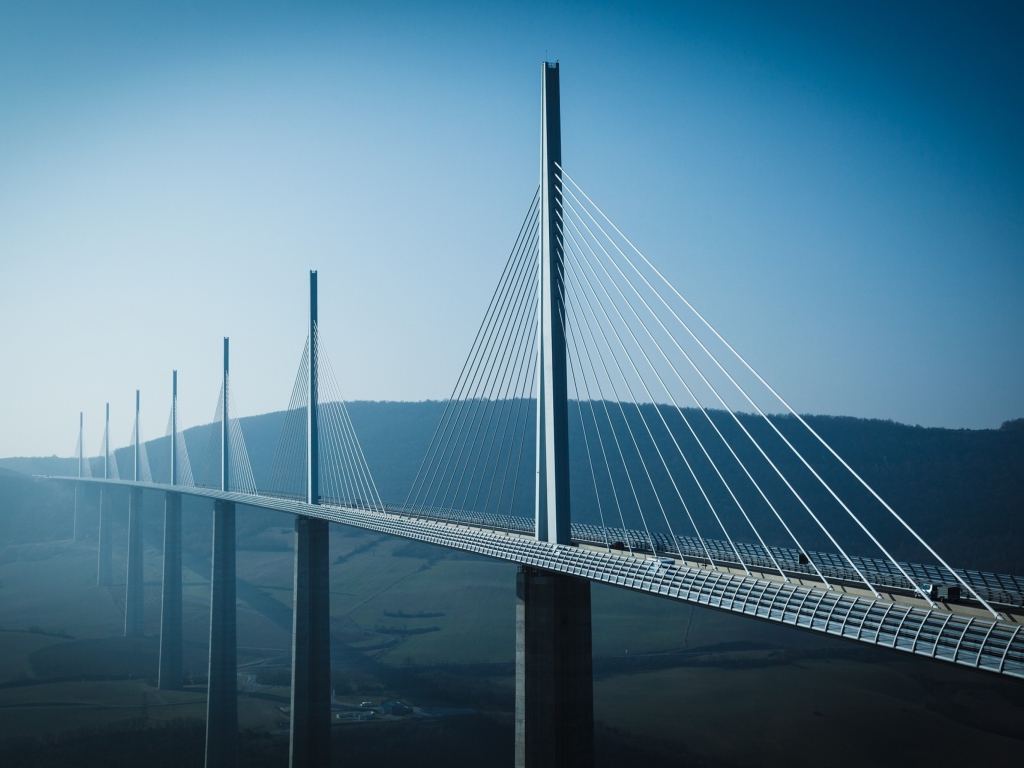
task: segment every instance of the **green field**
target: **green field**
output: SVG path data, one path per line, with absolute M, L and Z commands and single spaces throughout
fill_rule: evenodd
M 738 765 L 811 765 L 848 766 L 885 765 L 922 766 L 961 765 L 1015 765 L 1020 758 L 1024 734 L 1020 692 L 1001 690 L 970 673 L 935 674 L 915 663 L 872 664 L 835 660 L 815 660 L 754 669 L 682 668 L 608 678 L 597 682 L 596 717 L 631 732 L 659 742 L 669 735 L 687 749 Z

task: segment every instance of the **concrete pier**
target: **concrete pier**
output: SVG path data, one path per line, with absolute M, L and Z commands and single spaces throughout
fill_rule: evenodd
M 519 768 L 580 768 L 594 765 L 591 612 L 589 581 L 521 565 L 517 575 L 515 765 Z M 542 108 L 540 201 L 539 322 L 535 533 L 538 540 L 562 544 L 570 544 L 571 508 L 569 476 L 567 360 L 565 321 L 564 241 L 559 219 L 562 198 L 559 64 L 542 64 Z
M 181 516 L 182 497 L 180 493 L 168 492 L 165 498 L 163 564 L 158 687 L 163 690 L 177 690 L 182 688 L 183 682 L 182 586 Z
M 101 485 L 99 497 L 98 555 L 97 586 L 108 586 L 112 585 L 111 537 L 109 511 L 109 495 Z M 109 421 L 109 402 L 105 407 L 105 424 L 103 442 L 104 459 L 103 464 L 103 479 L 110 479 Z
M 515 768 L 588 768 L 594 764 L 593 725 L 593 699 L 590 584 L 587 580 L 521 565 L 517 574 Z
M 112 582 L 112 557 L 110 515 L 109 504 L 112 491 L 101 486 L 99 492 L 99 513 L 98 546 L 97 586 L 110 586 Z
M 129 518 L 127 572 L 126 576 L 125 637 L 140 637 L 144 635 L 143 548 L 143 491 L 139 488 L 131 488 L 129 495 Z
M 212 567 L 211 574 L 211 606 L 208 693 L 205 763 L 206 768 L 235 768 L 237 761 L 238 724 L 237 705 L 236 587 L 235 518 L 235 506 L 233 502 L 217 501 L 214 506 Z
M 84 413 L 80 411 L 78 447 L 77 445 L 78 471 L 78 477 L 82 478 L 84 474 L 85 463 L 83 439 L 83 427 Z M 79 494 L 80 490 L 78 482 L 73 486 L 74 494 L 73 529 L 72 541 L 75 542 L 79 541 Z
M 328 521 L 300 517 L 295 520 L 296 534 L 292 658 L 290 765 L 294 767 L 329 765 L 331 701 L 330 662 L 329 567 Z

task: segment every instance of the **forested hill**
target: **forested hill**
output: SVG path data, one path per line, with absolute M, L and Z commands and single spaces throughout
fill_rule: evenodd
M 1024 573 L 1024 419 L 1007 422 L 998 430 L 958 430 L 909 426 L 888 421 L 808 415 L 807 421 L 928 541 L 960 566 Z M 404 501 L 444 408 L 443 402 L 351 402 L 348 409 L 383 500 Z M 240 420 L 258 485 L 269 473 L 283 422 L 283 411 Z M 595 520 L 594 490 L 578 450 L 572 458 L 573 519 Z M 842 485 L 842 474 L 792 417 L 776 417 L 774 422 L 802 450 L 824 462 L 826 478 Z M 0 458 L 0 466 L 21 472 L 39 474 L 71 474 L 78 471 L 73 459 L 49 458 Z M 188 429 L 186 437 L 196 477 L 203 473 L 209 425 Z M 893 555 L 910 559 L 922 559 L 919 552 L 898 542 L 906 539 L 884 514 L 868 521 L 894 540 Z M 166 474 L 167 438 L 148 443 L 148 453 L 156 480 Z M 764 422 L 748 416 L 740 418 L 755 436 L 768 435 Z M 787 472 L 796 466 L 792 457 L 776 448 L 773 456 Z M 807 496 L 815 504 L 829 504 L 829 499 L 807 486 Z M 846 490 L 867 509 L 869 500 L 847 482 Z M 532 482 L 532 456 L 524 459 L 523 482 Z M 712 412 L 713 419 L 724 428 L 731 420 L 726 413 Z M 516 513 L 529 514 L 529 497 L 518 500 Z M 711 491 L 712 501 L 726 504 L 723 489 Z M 782 511 L 796 520 L 800 512 L 791 504 Z M 752 500 L 752 489 L 739 493 L 741 501 Z M 580 445 L 577 422 L 571 444 Z M 118 453 L 120 464 L 127 467 L 127 453 Z M 805 525 L 801 530 L 811 537 L 816 533 Z M 842 527 L 842 513 L 836 513 L 837 526 Z M 100 464 L 94 460 L 94 473 L 100 471 Z M 683 487 L 684 495 L 697 489 Z M 638 528 L 640 521 L 626 521 Z

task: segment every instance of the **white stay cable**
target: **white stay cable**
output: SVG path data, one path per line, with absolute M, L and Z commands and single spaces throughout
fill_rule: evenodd
M 139 426 L 139 453 L 140 471 L 139 473 L 140 479 L 144 482 L 152 483 L 153 481 L 150 464 L 149 465 L 148 454 L 146 443 L 142 437 L 141 432 L 141 426 Z
M 317 405 L 318 427 L 322 441 L 319 456 L 320 469 L 326 469 L 326 488 L 337 503 L 342 504 L 361 498 L 371 498 L 359 476 L 352 453 L 342 432 L 339 405 L 340 396 L 332 386 L 334 377 L 326 356 L 323 352 L 318 337 L 312 347 L 320 378 L 317 384 L 321 396 Z
M 610 543 L 608 539 L 606 525 L 596 479 L 596 474 L 591 453 L 589 440 L 584 419 L 581 399 L 577 381 L 577 376 L 571 355 L 567 355 L 574 390 L 576 397 L 580 422 L 584 440 L 584 450 L 587 456 L 596 500 L 603 534 L 605 539 L 606 549 L 610 552 Z
M 348 449 L 351 461 L 363 492 L 365 501 L 378 510 L 382 509 L 382 504 L 374 481 L 349 413 L 346 402 L 340 393 L 340 389 L 330 361 L 326 354 L 321 352 L 319 342 L 317 346 L 318 356 L 323 360 L 325 369 L 329 377 L 329 385 L 333 390 L 334 396 L 338 404 L 339 428 L 347 438 Z
M 751 519 L 743 506 L 735 495 L 731 487 L 724 477 L 702 442 L 679 407 L 667 386 L 621 313 L 613 299 L 599 278 L 598 274 L 591 266 L 595 279 L 601 287 L 604 294 L 637 347 L 675 406 L 679 414 L 718 477 L 769 557 L 779 573 L 787 583 L 790 581 Z M 677 441 L 674 434 L 665 419 L 654 397 L 636 366 L 627 351 L 626 356 L 636 375 L 652 403 L 666 431 L 672 440 L 677 450 L 696 480 L 696 476 Z M 594 288 L 581 263 L 580 254 L 574 253 L 574 257 L 578 265 L 578 270 L 583 276 L 591 290 L 599 300 L 598 302 L 612 330 L 620 344 L 625 351 L 625 346 L 598 297 Z M 571 231 L 569 231 L 578 252 L 582 250 Z M 707 500 L 707 495 L 699 481 L 696 482 Z M 665 463 L 666 471 L 671 478 L 671 473 Z
M 106 450 L 106 446 L 107 434 L 105 429 L 103 435 L 98 453 L 99 458 L 101 463 L 100 470 L 100 476 L 102 479 L 103 473 L 103 469 L 102 462 L 103 462 Z
M 772 468 L 812 519 L 826 535 L 852 568 L 873 593 L 878 594 L 832 534 L 792 485 L 775 463 L 768 455 L 760 444 L 746 428 L 733 410 L 728 406 L 719 392 L 707 378 L 696 363 L 681 346 L 633 283 L 618 266 L 607 251 L 582 219 L 581 220 L 584 226 L 599 245 L 612 264 L 658 323 L 662 329 L 720 403 L 725 411 L 729 413 L 737 425 L 757 449 L 761 455 Z M 695 394 L 661 348 L 655 340 L 657 345 L 678 379 L 693 399 L 697 406 L 705 415 L 731 452 L 732 447 L 720 432 Z M 829 584 L 818 567 L 791 533 L 791 536 L 808 559 L 812 566 L 824 583 Z M 751 476 L 752 481 L 772 510 L 775 512 L 775 508 Z M 776 514 L 785 528 L 789 530 L 786 524 L 776 511 Z M 574 207 L 567 201 L 571 211 L 579 216 Z M 746 472 L 746 467 L 741 463 Z
M 997 619 L 1002 617 L 977 592 L 974 588 L 957 573 L 856 471 L 799 415 L 721 335 L 675 288 L 664 276 L 615 225 L 601 209 L 594 203 L 571 177 L 556 163 L 562 175 L 570 181 L 622 238 L 676 295 L 732 353 L 783 405 L 857 480 L 929 553 Z M 927 601 L 935 608 L 935 603 L 922 591 L 920 586 L 897 564 L 897 568 Z M 636 269 L 627 256 L 626 261 Z
M 475 408 L 466 404 L 467 399 L 475 401 L 474 395 L 483 387 L 494 365 L 494 345 L 508 317 L 505 310 L 510 300 L 514 300 L 530 273 L 530 250 L 527 243 L 536 229 L 531 223 L 529 229 L 530 237 L 521 240 L 510 259 L 479 330 L 478 337 L 466 366 L 450 402 L 455 404 L 440 436 L 437 448 L 432 440 L 433 454 L 414 501 L 418 504 L 421 493 L 425 506 L 434 507 L 456 449 L 460 444 L 469 419 L 475 416 Z M 452 448 L 452 454 L 447 453 L 450 444 Z M 439 488 L 433 489 L 436 481 Z
M 487 454 L 484 463 L 484 473 L 471 506 L 466 505 L 471 509 L 481 509 L 485 513 L 489 506 L 490 497 L 501 461 L 501 456 L 517 395 L 521 391 L 524 378 L 530 367 L 529 362 L 533 355 L 537 336 L 536 331 L 536 313 L 533 313 L 528 322 L 526 333 L 526 342 L 518 353 L 514 363 L 515 374 L 509 381 L 502 396 L 498 423 L 491 433 Z M 483 479 L 489 474 L 488 492 L 482 509 L 478 506 L 484 483 Z M 490 459 L 496 443 L 499 448 L 493 466 Z M 513 447 L 509 444 L 509 459 Z M 499 437 L 498 430 L 501 424 L 501 432 Z M 504 413 L 508 405 L 508 414 Z
M 498 452 L 488 486 L 488 490 L 483 507 L 484 512 L 490 508 L 490 501 L 502 462 L 502 452 L 504 446 L 508 445 L 508 454 L 504 462 L 506 471 L 511 460 L 519 417 L 524 397 L 523 390 L 527 376 L 532 372 L 531 361 L 535 359 L 535 351 L 537 335 L 536 330 L 536 314 L 534 314 L 528 332 L 531 336 L 530 345 L 525 351 L 525 357 L 518 362 L 518 372 L 516 380 L 509 394 L 511 405 L 508 415 L 504 417 L 504 423 L 500 437 L 497 437 Z M 510 443 L 506 443 L 509 425 L 514 425 Z M 479 492 L 474 502 L 474 507 L 478 504 Z M 500 512 L 499 508 L 496 513 Z
M 184 434 L 184 431 L 179 430 L 176 437 L 177 443 L 178 475 L 178 485 L 194 488 L 195 484 Z
M 376 509 L 381 510 L 383 506 L 378 492 L 349 413 L 345 401 L 338 390 L 337 381 L 328 357 L 324 354 L 322 358 L 326 365 L 326 369 L 334 389 L 339 405 L 340 426 L 348 436 L 352 460 L 357 468 L 361 484 L 366 490 L 367 495 L 366 500 Z
M 584 368 L 582 357 L 576 344 L 577 335 L 583 347 L 599 396 L 619 458 L 621 462 L 635 503 L 653 552 L 656 551 L 653 540 L 650 534 L 632 475 L 622 449 L 614 423 L 607 405 L 608 401 L 604 394 L 599 375 L 582 332 L 582 327 L 571 302 L 566 302 L 567 315 L 566 320 L 569 327 L 575 321 L 576 333 L 566 336 L 572 339 L 580 364 L 581 372 Z M 619 405 L 624 422 L 626 419 L 613 384 L 609 378 L 609 383 L 612 387 L 615 400 Z M 629 540 L 625 523 L 623 518 L 623 530 L 632 555 L 632 547 Z M 596 339 L 588 324 L 588 330 L 596 348 Z M 583 377 L 586 382 L 586 374 L 582 373 Z M 611 478 L 611 470 L 609 464 L 609 475 Z
M 111 451 L 111 460 L 110 471 L 111 479 L 116 480 L 121 480 L 121 474 L 118 470 L 118 451 Z
M 491 465 L 491 457 L 498 434 L 498 427 L 504 422 L 507 429 L 506 406 L 511 413 L 512 396 L 520 389 L 525 371 L 528 367 L 529 357 L 535 346 L 536 338 L 536 313 L 526 313 L 524 327 L 519 331 L 516 345 L 510 350 L 507 377 L 497 398 L 498 420 L 491 429 L 492 416 L 495 412 L 495 406 L 491 404 L 491 413 L 483 430 L 485 434 L 484 443 L 488 443 L 487 452 L 472 505 L 468 503 L 469 489 L 462 505 L 467 509 L 478 509 L 479 500 L 488 474 L 492 477 L 488 490 L 488 500 L 497 468 L 500 463 L 500 453 L 503 442 L 499 444 L 499 452 L 495 464 Z M 483 450 L 482 442 L 472 474 L 475 476 Z M 537 297 L 535 291 L 533 296 L 529 297 L 525 306 L 536 305 Z M 505 434 L 502 429 L 502 441 Z M 486 502 L 483 511 L 487 508 Z
M 520 358 L 517 351 L 525 347 L 532 323 L 531 313 L 527 312 L 528 307 L 536 306 L 536 290 L 533 295 L 527 294 L 516 298 L 521 306 L 514 307 L 506 319 L 494 360 L 476 404 L 480 418 L 474 418 L 471 432 L 472 443 L 468 436 L 463 448 L 470 448 L 466 460 L 462 462 L 462 452 L 455 466 L 462 466 L 451 502 L 452 507 L 465 508 L 469 493 L 475 480 L 482 447 L 477 451 L 477 445 L 482 439 L 486 441 L 494 411 L 493 403 L 499 398 L 499 394 L 511 380 L 511 367 L 503 365 L 509 360 Z M 469 479 L 466 494 L 460 503 L 459 499 L 468 472 Z M 470 460 L 475 453 L 477 458 L 470 471 Z M 448 493 L 447 488 L 442 506 L 447 505 Z M 529 292 L 529 280 L 523 286 Z
M 220 470 L 218 458 L 221 451 L 221 432 L 220 423 L 222 419 L 224 400 L 224 388 L 222 383 L 218 390 L 218 398 L 214 416 L 209 426 L 206 451 L 203 461 L 200 479 L 200 484 L 206 488 L 220 488 Z
M 467 371 L 474 363 L 481 339 L 481 335 L 490 327 L 489 319 L 506 287 L 506 279 L 510 274 L 510 270 L 515 271 L 519 259 L 523 252 L 523 236 L 529 229 L 532 233 L 533 227 L 531 223 L 535 221 L 535 206 L 539 193 L 539 186 L 535 192 L 519 234 L 491 298 L 462 369 L 432 437 L 403 506 L 416 505 L 424 491 L 424 485 L 439 448 L 438 433 L 447 433 L 450 408 L 459 401 L 461 388 L 465 386 Z
M 234 400 L 229 390 L 229 414 L 228 427 L 230 451 L 229 460 L 231 467 L 230 479 L 244 492 L 258 495 L 256 486 L 239 418 L 229 415 L 236 412 Z
M 521 430 L 522 434 L 519 443 L 519 451 L 512 481 L 512 491 L 509 504 L 509 517 L 514 516 L 516 494 L 518 489 L 520 472 L 524 450 L 527 443 L 530 408 L 528 404 L 525 409 L 521 409 L 524 417 Z M 537 383 L 537 374 L 539 367 L 538 357 L 533 355 L 533 348 L 531 348 L 531 356 L 535 363 L 530 368 L 529 387 L 524 389 L 520 396 L 520 409 L 524 401 L 533 402 L 533 398 L 528 398 L 528 395 L 534 394 Z M 506 464 L 496 507 L 496 516 L 501 514 L 501 503 L 504 497 L 505 486 L 511 461 L 511 450 L 509 460 Z M 519 414 L 517 411 L 513 439 L 513 446 L 516 434 L 520 430 L 518 420 Z
M 931 598 L 895 559 L 874 535 L 819 474 L 767 416 L 763 411 L 750 397 L 746 392 L 735 380 L 682 319 L 678 315 L 638 269 L 607 233 L 596 219 L 587 211 L 588 216 L 602 232 L 608 240 L 644 281 L 682 326 L 751 405 L 801 462 L 814 476 L 818 481 L 857 524 L 860 528 L 893 565 L 897 568 L 904 577 L 929 604 L 933 608 L 938 607 Z M 843 553 L 849 563 L 865 583 L 870 584 L 850 558 Z M 721 399 L 717 392 L 704 377 L 700 370 L 687 355 L 687 358 L 712 390 Z M 671 334 L 669 336 L 684 355 L 685 353 Z M 830 539 L 839 548 L 838 543 L 830 535 Z M 570 195 L 580 202 L 569 188 Z M 875 589 L 871 586 L 871 591 L 880 597 Z M 982 600 L 986 607 L 991 608 Z M 809 507 L 805 506 L 810 512 Z M 726 406 L 727 410 L 731 410 Z
M 588 296 L 583 289 L 582 283 L 579 283 L 580 276 L 576 274 L 576 269 L 572 266 L 572 262 L 568 262 L 570 267 L 570 274 L 574 275 L 579 285 L 579 293 L 583 295 L 587 305 L 594 317 L 595 321 L 609 349 L 609 352 L 623 380 L 631 398 L 633 401 L 642 422 L 648 434 L 668 477 L 682 504 L 688 515 L 690 514 L 681 492 L 677 485 L 674 477 L 669 469 L 646 420 L 643 416 L 642 412 L 623 371 L 619 365 L 617 358 L 614 354 L 613 349 L 601 325 Z M 673 434 L 666 424 L 665 426 L 670 436 L 686 466 L 702 495 L 710 510 L 718 523 L 731 547 L 737 560 L 747 575 L 751 575 L 746 563 L 740 554 L 718 513 L 686 456 L 678 445 Z M 609 317 L 600 302 L 599 298 L 591 285 L 591 290 L 594 294 L 595 298 L 612 330 L 618 340 L 621 347 L 625 350 L 624 344 L 613 326 Z M 647 390 L 646 385 L 633 364 L 633 363 L 627 351 L 626 356 L 643 386 Z M 641 454 L 641 462 L 648 473 L 648 479 L 651 480 L 650 475 Z M 658 410 L 655 402 L 648 390 L 648 396 L 655 405 L 655 410 Z M 584 274 L 582 276 L 590 286 L 589 278 Z M 599 357 L 603 359 L 599 348 L 598 350 Z M 663 516 L 665 513 L 664 506 L 662 508 Z M 694 523 L 693 518 L 690 518 L 691 523 Z M 663 417 L 659 410 L 659 416 Z M 672 530 L 669 523 L 670 532 Z M 569 282 L 570 287 L 573 285 Z M 667 518 L 666 514 L 666 522 L 668 523 Z M 632 437 L 632 429 L 630 433 Z M 695 524 L 694 529 L 697 530 Z M 639 447 L 637 449 L 639 454 Z M 700 536 L 698 531 L 698 537 Z M 680 549 L 680 555 L 682 554 Z
M 610 384 L 623 417 L 624 422 L 645 473 L 647 479 L 650 484 L 656 500 L 674 542 L 679 550 L 679 546 L 659 493 L 651 475 L 632 429 L 630 426 L 621 402 L 618 398 L 617 389 L 605 362 L 603 353 L 594 335 L 589 323 L 589 319 L 584 311 L 583 317 L 589 332 L 594 341 L 595 347 Z M 591 305 L 589 299 L 583 291 L 581 283 L 579 293 L 583 295 L 587 306 L 592 314 L 595 322 L 609 351 L 609 354 L 633 402 L 639 417 L 645 428 L 669 478 L 677 492 L 679 492 L 671 473 L 665 463 L 658 446 L 652 435 L 636 399 L 625 375 L 620 365 L 608 338 L 600 324 L 599 318 Z M 651 541 L 652 554 L 656 555 L 657 551 L 654 544 L 647 526 L 646 520 L 641 509 L 641 516 L 648 534 L 648 537 Z M 571 280 L 566 280 L 565 283 L 578 304 L 580 299 L 576 298 L 577 293 L 573 287 Z M 566 274 L 571 276 L 573 274 L 571 261 L 565 261 L 565 265 L 570 267 Z M 746 571 L 746 565 L 739 556 L 738 552 L 736 552 L 737 558 Z M 584 306 L 580 303 L 581 313 Z M 640 505 L 637 498 L 638 508 Z M 681 493 L 679 498 L 682 500 Z
M 299 486 L 304 485 L 306 456 L 305 444 L 306 416 L 305 411 L 308 399 L 309 338 L 308 333 L 294 381 L 292 391 L 285 414 L 273 461 L 266 485 L 266 491 L 272 495 L 298 496 L 304 498 Z
M 333 372 L 317 338 L 313 347 L 315 360 L 321 376 L 318 385 L 326 396 L 318 404 L 318 422 L 327 452 L 320 454 L 320 465 L 328 470 L 328 478 L 333 480 L 334 498 L 341 504 L 355 500 L 363 499 L 372 503 L 374 499 L 361 473 L 353 451 L 343 431 L 340 394 L 335 391 Z
M 810 557 L 807 551 L 792 531 L 779 512 L 725 437 L 706 409 L 701 404 L 695 393 L 691 389 L 661 345 L 654 336 L 647 324 L 641 318 L 592 248 L 580 230 L 574 218 L 570 216 L 568 219 L 576 231 L 584 241 L 594 258 L 631 312 L 637 320 L 694 402 L 727 449 L 783 527 L 821 580 L 831 590 L 832 586 L 828 580 L 821 572 L 818 566 Z M 683 421 L 712 465 L 737 505 L 743 511 L 742 507 L 703 444 L 699 438 L 668 387 L 649 359 L 649 364 L 665 390 Z M 579 221 L 605 254 L 608 259 L 666 333 L 671 337 L 670 333 L 644 298 L 612 259 L 610 255 L 583 220 Z M 720 396 L 719 400 L 748 437 L 761 452 L 763 456 L 785 482 L 782 474 L 764 452 L 759 445 L 739 421 L 738 417 L 726 405 Z M 684 351 L 683 354 L 693 367 L 697 368 L 695 364 Z M 718 396 L 717 390 L 705 379 L 706 384 Z M 574 207 L 569 202 L 569 210 L 578 217 Z M 767 548 L 772 561 L 776 562 L 774 557 Z M 802 504 L 803 501 L 795 491 L 793 491 Z M 621 318 L 628 329 L 628 325 L 619 313 Z M 816 517 L 811 513 L 812 518 L 817 521 Z M 824 527 L 819 521 L 819 525 L 825 531 Z M 810 512 L 809 507 L 805 504 L 805 508 Z M 642 348 L 637 341 L 638 347 Z M 872 585 L 868 584 L 870 590 Z
M 504 306 L 510 308 L 498 314 L 496 327 L 491 331 L 483 366 L 479 369 L 467 418 L 462 425 L 457 442 L 458 452 L 456 457 L 454 446 L 442 474 L 442 482 L 447 479 L 440 505 L 453 510 L 468 467 L 468 458 L 465 464 L 463 458 L 468 447 L 471 455 L 475 449 L 480 432 L 480 420 L 485 418 L 486 407 L 481 408 L 495 390 L 499 378 L 504 375 L 502 369 L 507 350 L 513 341 L 515 331 L 528 303 L 524 291 L 530 291 L 529 268 L 522 271 L 513 290 L 508 295 Z M 450 507 L 448 501 L 455 479 L 455 472 L 460 476 Z M 524 259 L 523 264 L 528 267 L 530 259 Z M 448 476 L 448 466 L 452 466 L 452 475 Z M 431 502 L 431 506 L 435 505 L 436 493 Z M 463 430 L 467 438 L 462 439 Z
M 576 333 L 570 333 L 566 336 L 572 343 L 589 403 L 594 427 L 602 453 L 602 457 L 608 474 L 609 482 L 622 527 L 623 539 L 631 554 L 633 554 L 632 545 L 628 535 L 623 512 L 612 473 L 600 427 L 597 419 L 593 396 L 586 374 L 584 363 L 579 351 L 576 336 L 580 336 L 580 341 L 586 352 L 585 341 L 576 322 L 577 328 Z M 600 383 L 588 351 L 587 354 L 591 369 L 594 374 L 595 382 L 606 417 L 628 480 L 635 499 L 636 497 L 629 471 L 617 439 Z M 566 325 L 571 332 L 573 326 L 571 322 Z M 570 320 L 576 318 L 570 316 Z
M 334 499 L 340 504 L 353 503 L 361 500 L 365 503 L 373 503 L 373 496 L 357 458 L 344 424 L 343 400 L 338 389 L 331 365 L 318 337 L 313 347 L 320 379 L 317 383 L 322 396 L 318 404 L 318 423 L 323 439 L 323 446 L 327 452 L 321 450 L 319 458 L 321 467 L 326 467 L 329 479 L 333 479 Z
M 84 455 L 83 435 L 80 435 L 77 443 L 76 458 L 79 459 L 82 470 L 82 476 L 91 479 L 92 475 L 89 457 Z
M 185 436 L 186 429 L 181 426 L 184 420 L 181 415 L 180 404 L 177 408 L 178 414 L 178 427 L 175 438 L 177 457 L 177 485 L 185 487 L 196 487 L 195 479 Z M 173 413 L 169 412 L 168 425 L 168 434 L 170 434 L 170 426 Z

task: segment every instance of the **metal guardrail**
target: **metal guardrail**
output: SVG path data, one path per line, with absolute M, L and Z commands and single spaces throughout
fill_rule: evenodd
M 735 542 L 741 561 L 727 541 L 705 538 L 703 542 L 693 537 L 678 537 L 679 548 L 668 535 L 633 529 L 611 528 L 575 523 L 571 527 L 572 540 L 576 542 L 601 546 L 617 543 L 632 551 L 679 556 L 694 563 L 709 563 L 709 558 L 720 565 L 769 571 L 775 572 L 775 562 L 779 563 L 787 574 L 816 578 L 815 565 L 827 579 L 848 584 L 863 584 L 855 569 L 836 553 L 809 551 L 807 555 L 814 565 L 801 561 L 801 551 L 792 548 L 770 547 L 771 557 L 760 544 Z M 406 507 L 402 505 L 386 505 L 388 510 L 404 514 L 413 514 L 427 518 L 529 535 L 535 530 L 532 518 L 503 515 L 491 515 L 455 509 Z M 1024 577 L 971 570 L 955 569 L 957 574 L 989 602 L 1003 606 L 1024 607 Z M 861 571 L 874 586 L 914 594 L 916 589 L 890 561 L 852 556 L 853 565 Z M 899 562 L 919 585 L 948 583 L 953 581 L 951 576 L 932 565 Z M 979 604 L 965 593 L 960 602 Z

